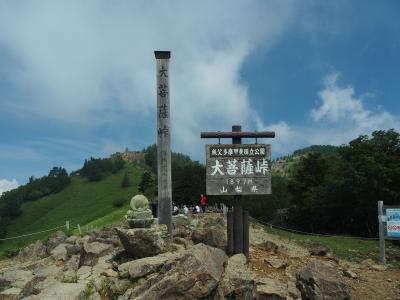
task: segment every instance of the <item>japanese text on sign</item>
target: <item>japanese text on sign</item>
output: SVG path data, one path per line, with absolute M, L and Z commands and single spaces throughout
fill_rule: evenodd
M 261 194 L 270 194 L 271 190 L 270 145 L 240 145 L 206 145 L 207 159 L 206 175 L 207 183 L 207 194 L 212 195 L 219 195 L 223 194 L 230 195 Z

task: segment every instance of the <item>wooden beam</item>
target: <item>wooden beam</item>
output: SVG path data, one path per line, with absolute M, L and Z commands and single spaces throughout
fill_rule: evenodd
M 274 138 L 275 136 L 275 132 L 273 131 L 264 131 L 260 132 L 201 132 L 200 137 L 203 138 Z

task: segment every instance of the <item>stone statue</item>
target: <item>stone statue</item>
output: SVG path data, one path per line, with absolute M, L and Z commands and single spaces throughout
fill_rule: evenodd
M 154 220 L 151 210 L 149 208 L 149 202 L 147 198 L 143 195 L 137 195 L 132 198 L 130 203 L 131 209 L 127 213 L 127 220 L 130 228 L 146 228 L 150 227 Z

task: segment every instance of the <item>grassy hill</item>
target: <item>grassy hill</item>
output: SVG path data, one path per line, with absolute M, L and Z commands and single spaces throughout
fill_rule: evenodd
M 339 147 L 330 145 L 313 145 L 308 147 L 296 150 L 290 155 L 284 156 L 272 161 L 272 171 L 276 174 L 281 176 L 288 177 L 295 166 L 301 158 L 310 153 L 319 153 L 323 155 L 336 155 Z
M 138 192 L 138 187 L 142 174 L 142 170 L 140 166 L 126 165 L 124 169 L 98 182 L 90 182 L 80 176 L 73 176 L 71 184 L 61 192 L 47 196 L 35 201 L 27 202 L 22 205 L 22 215 L 15 219 L 7 229 L 7 238 L 44 230 L 64 225 L 67 219 L 73 227 L 79 224 L 84 229 L 87 224 L 97 226 L 109 224 L 122 219 L 129 205 L 129 199 Z M 0 243 L 0 255 L 4 255 L 6 251 L 14 250 L 22 247 L 39 239 L 46 238 L 50 233 L 43 233 L 22 238 L 4 241 Z M 120 208 L 113 207 L 113 201 L 117 198 L 126 198 L 126 204 Z M 122 188 L 121 183 L 125 173 L 127 173 L 131 183 L 131 187 Z

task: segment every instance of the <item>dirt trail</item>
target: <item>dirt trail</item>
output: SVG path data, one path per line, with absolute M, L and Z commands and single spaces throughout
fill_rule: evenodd
M 366 261 L 359 264 L 338 259 L 330 254 L 323 256 L 310 256 L 309 251 L 306 247 L 281 237 L 266 232 L 262 229 L 257 227 L 250 227 L 250 255 L 252 270 L 258 276 L 276 279 L 286 284 L 294 284 L 296 280 L 296 274 L 312 259 L 318 259 L 323 260 L 336 268 L 341 275 L 344 281 L 350 286 L 352 294 L 352 299 L 358 299 L 362 300 L 371 299 L 381 300 L 386 299 L 396 299 L 400 300 L 400 269 L 387 269 L 378 270 L 380 266 L 371 261 Z M 357 278 L 352 278 L 344 276 L 344 271 L 350 271 L 354 273 Z M 274 251 L 272 243 L 276 244 L 279 247 Z M 265 244 L 266 241 L 273 242 Z

